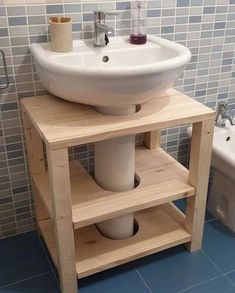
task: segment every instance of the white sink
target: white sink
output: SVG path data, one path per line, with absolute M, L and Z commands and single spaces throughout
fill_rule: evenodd
M 50 43 L 31 44 L 31 51 L 35 59 L 37 69 L 41 81 L 46 89 L 51 93 L 57 96 L 70 101 L 97 106 L 118 108 L 122 108 L 143 103 L 159 94 L 172 86 L 174 82 L 182 73 L 185 67 L 189 63 L 191 56 L 190 51 L 185 47 L 177 43 L 152 36 L 148 36 L 148 42 L 144 45 L 134 45 L 130 44 L 127 37 L 116 37 L 110 38 L 110 44 L 106 47 L 94 47 L 92 40 L 86 41 L 74 41 L 74 51 L 67 53 L 60 53 L 52 52 L 50 48 Z

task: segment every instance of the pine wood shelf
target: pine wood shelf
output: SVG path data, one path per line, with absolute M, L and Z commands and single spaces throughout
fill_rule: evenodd
M 135 218 L 139 225 L 139 230 L 132 238 L 125 240 L 111 240 L 104 237 L 99 233 L 95 225 L 88 226 L 84 228 L 75 231 L 76 266 L 76 270 L 78 278 L 82 278 L 87 276 L 145 256 L 183 243 L 191 241 L 191 235 L 184 227 L 184 215 L 172 204 L 168 203 L 160 206 L 138 212 L 135 214 Z M 40 230 L 47 242 L 47 245 L 54 262 L 57 264 L 57 257 L 55 239 L 53 235 L 53 227 L 49 219 L 39 222 Z
M 72 103 L 57 98 L 50 95 L 23 99 L 22 104 L 23 110 L 31 120 L 37 130 L 47 145 L 54 149 L 109 139 L 117 137 L 160 129 L 206 120 L 214 117 L 214 111 L 181 93 L 171 88 L 159 97 L 147 103 L 141 105 L 141 110 L 133 115 L 121 116 L 115 116 L 103 115 L 95 111 L 92 107 L 80 104 Z
M 140 180 L 139 186 L 133 190 L 126 192 L 121 192 L 117 193 L 104 190 L 97 185 L 78 161 L 71 162 L 70 167 L 71 197 L 72 195 L 72 216 L 75 229 L 79 228 L 118 216 L 178 199 L 195 195 L 195 190 L 188 182 L 188 170 L 160 148 L 155 150 L 151 150 L 139 146 L 136 150 L 136 172 L 137 176 Z M 42 198 L 45 205 L 52 218 L 51 198 L 48 175 L 46 171 L 44 173 L 33 175 L 33 181 L 37 190 Z
M 53 259 L 58 269 L 62 293 L 77 293 L 77 278 L 81 278 L 173 246 L 184 243 L 191 252 L 201 248 L 209 173 L 215 113 L 210 109 L 174 89 L 170 89 L 160 96 L 147 103 L 141 105 L 139 112 L 129 116 L 110 116 L 99 114 L 91 107 L 67 102 L 50 95 L 21 99 L 29 165 L 32 181 L 33 196 L 37 223 Z M 94 142 L 145 132 L 144 146 L 136 148 L 136 176 L 140 183 L 134 190 L 126 192 L 114 193 L 101 189 L 87 173 L 78 161 L 69 162 L 68 151 L 69 147 L 85 143 Z M 160 148 L 160 130 L 165 128 L 183 125 L 193 123 L 192 141 L 191 145 L 189 170 L 187 170 L 173 158 Z M 139 232 L 131 238 L 124 240 L 111 240 L 103 237 L 96 229 L 95 223 L 132 212 L 136 213 L 135 218 L 139 225 Z M 182 214 L 171 202 L 181 198 L 187 198 L 186 215 Z M 43 140 L 46 146 L 47 168 L 44 159 Z

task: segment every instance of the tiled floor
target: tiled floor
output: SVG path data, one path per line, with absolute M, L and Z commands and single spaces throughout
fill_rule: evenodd
M 232 233 L 217 220 L 207 213 L 206 219 L 204 241 L 202 250 L 191 254 L 185 250 L 184 246 L 179 246 L 157 254 L 141 259 L 129 264 L 83 279 L 79 283 L 79 293 L 147 293 L 151 292 L 156 293 L 174 293 L 178 292 L 195 293 L 235 293 L 235 234 Z M 22 235 L 13 237 L 0 241 L 0 293 L 53 293 L 60 292 L 56 275 L 54 268 L 46 252 L 43 244 L 34 231 Z M 181 202 L 177 205 L 184 209 L 184 203 Z

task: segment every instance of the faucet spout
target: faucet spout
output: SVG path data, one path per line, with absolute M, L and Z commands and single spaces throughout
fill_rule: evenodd
M 106 25 L 105 22 L 105 18 L 106 14 L 114 14 L 114 12 L 109 12 L 105 13 L 104 11 L 94 11 L 94 45 L 97 46 L 106 46 L 109 42 L 108 36 L 113 34 L 114 32 L 113 28 Z
M 220 103 L 218 106 L 217 113 L 215 121 L 215 125 L 219 127 L 224 127 L 226 126 L 226 122 L 227 120 L 229 121 L 231 125 L 235 125 L 235 121 L 234 116 L 229 114 L 227 111 L 228 111 L 228 107 L 227 103 Z
M 113 28 L 110 27 L 106 25 L 98 23 L 97 25 L 97 29 L 98 29 L 104 32 L 109 35 L 110 35 L 114 32 Z

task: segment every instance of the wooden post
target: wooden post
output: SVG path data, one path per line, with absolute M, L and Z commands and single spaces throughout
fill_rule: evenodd
M 195 197 L 191 197 L 187 199 L 187 206 L 185 224 L 186 229 L 192 234 L 192 239 L 190 243 L 187 247 L 191 252 L 201 249 L 202 242 L 204 223 L 206 205 L 209 175 L 211 159 L 211 155 L 213 136 L 214 120 L 205 120 L 207 121 L 198 122 L 193 124 L 193 129 L 192 136 L 190 157 L 189 172 L 189 178 L 188 180 L 191 185 L 195 187 L 196 191 Z
M 160 147 L 161 131 L 159 130 L 154 131 L 146 132 L 144 135 L 144 144 L 147 148 L 152 149 L 154 149 Z
M 45 168 L 43 152 L 43 148 L 42 139 L 25 113 L 23 113 L 24 129 L 24 130 L 27 152 L 28 161 L 30 173 L 32 175 L 40 173 L 45 172 Z M 31 179 L 32 186 L 34 206 L 36 217 L 37 222 L 48 218 L 48 214 L 40 197 L 34 185 L 33 181 Z
M 76 271 L 75 254 L 74 235 L 72 217 L 72 207 L 70 185 L 69 165 L 67 148 L 56 150 L 51 150 L 47 147 L 48 168 L 50 184 L 52 206 L 55 237 L 57 249 L 58 268 L 60 279 L 61 292 L 66 293 L 77 293 L 77 280 Z

